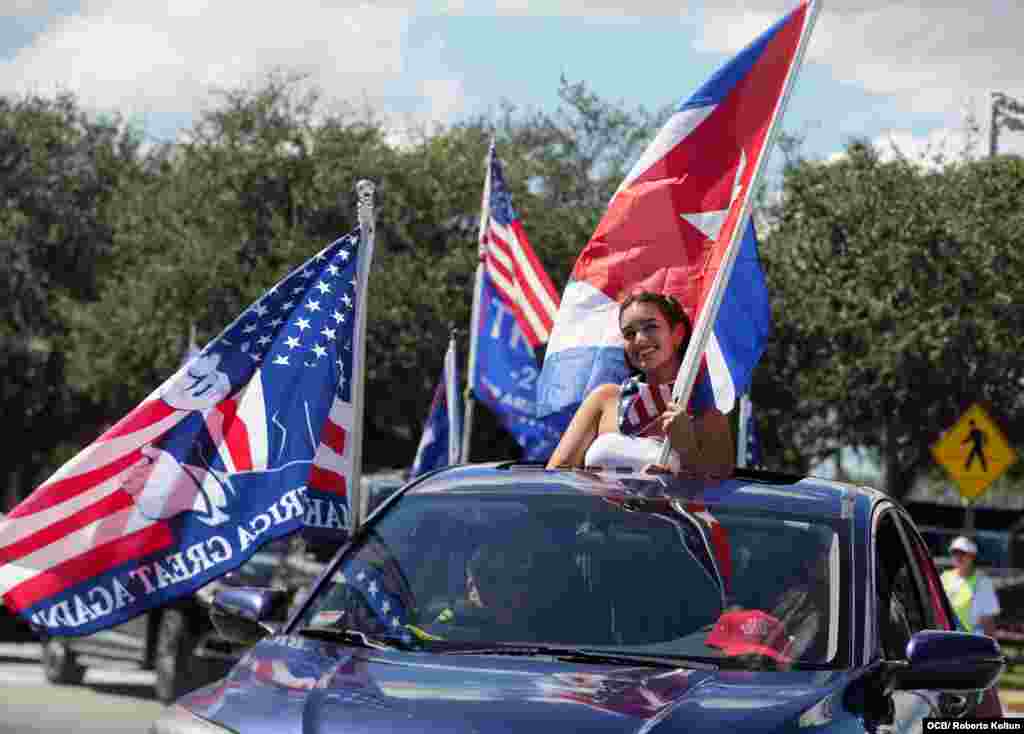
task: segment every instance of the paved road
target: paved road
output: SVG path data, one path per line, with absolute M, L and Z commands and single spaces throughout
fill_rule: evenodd
M 104 734 L 145 733 L 164 707 L 154 699 L 152 691 L 153 673 L 134 670 L 88 670 L 82 686 L 53 686 L 46 681 L 40 665 L 40 646 L 36 644 L 0 644 L 0 734 L 19 734 L 83 732 L 100 732 Z

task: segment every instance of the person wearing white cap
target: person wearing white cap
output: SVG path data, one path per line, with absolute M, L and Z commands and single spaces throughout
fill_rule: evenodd
M 965 536 L 959 536 L 949 545 L 955 567 L 942 574 L 942 583 L 964 630 L 968 632 L 978 631 L 990 636 L 994 635 L 995 629 L 994 617 L 1000 613 L 1000 607 L 991 579 L 975 567 L 978 550 L 977 545 Z

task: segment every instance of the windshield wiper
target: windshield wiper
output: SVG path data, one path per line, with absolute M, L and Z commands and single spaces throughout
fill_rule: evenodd
M 485 643 L 481 644 L 460 644 L 437 651 L 443 654 L 460 654 L 481 655 L 488 654 L 532 657 L 537 656 L 552 657 L 565 662 L 575 662 L 599 664 L 656 666 L 674 669 L 684 667 L 706 670 L 718 670 L 715 664 L 686 657 L 638 655 L 619 653 L 566 646 L 522 643 Z
M 371 637 L 361 631 L 349 628 L 342 629 L 336 627 L 316 625 L 310 625 L 297 630 L 296 634 L 315 639 L 322 639 L 334 642 L 339 642 L 358 647 L 384 650 L 409 649 L 399 638 L 390 638 L 386 641 Z

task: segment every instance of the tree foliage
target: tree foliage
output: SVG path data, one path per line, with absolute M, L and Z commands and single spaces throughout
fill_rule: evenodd
M 783 199 L 777 210 L 777 226 L 762 250 L 773 300 L 776 332 L 754 393 L 759 404 L 770 408 L 773 434 L 786 444 L 781 453 L 807 462 L 853 444 L 875 449 L 885 458 L 888 491 L 902 497 L 918 476 L 934 467 L 929 446 L 976 400 L 993 407 L 1014 437 L 1021 438 L 1021 364 L 1018 356 L 1024 343 L 1019 304 L 1024 303 L 1024 260 L 1017 245 L 1024 233 L 1024 213 L 1019 204 L 1024 188 L 1024 163 L 1018 158 L 995 158 L 928 168 L 903 157 L 884 161 L 877 148 L 855 141 L 838 162 L 795 161 L 785 173 Z
M 179 367 L 191 323 L 205 343 L 285 273 L 356 224 L 354 186 L 361 177 L 377 183 L 377 238 L 368 305 L 365 468 L 410 464 L 437 378 L 450 327 L 468 325 L 484 161 L 489 141 L 495 138 L 516 207 L 539 256 L 559 290 L 619 183 L 666 115 L 604 101 L 583 84 L 561 80 L 559 109 L 549 113 L 504 106 L 497 114 L 399 136 L 365 110 L 327 100 L 301 76 L 278 73 L 258 87 L 223 90 L 179 142 L 146 149 L 120 121 L 92 121 L 73 98 L 0 100 L 0 182 L 8 204 L 0 215 L 3 361 L 0 380 L 6 413 L 24 417 L 9 485 L 22 495 L 108 423 L 118 419 Z M 926 168 L 904 159 L 887 160 L 865 142 L 851 143 L 841 160 L 829 163 L 801 159 L 794 139 L 787 138 L 783 192 L 761 246 L 774 310 L 774 329 L 752 390 L 763 440 L 772 467 L 801 471 L 844 445 L 868 446 L 888 458 L 890 490 L 899 496 L 931 463 L 928 446 L 973 400 L 986 402 L 1018 441 L 1024 428 L 1020 391 L 1024 261 L 1019 251 L 1024 163 L 1013 157 Z M 515 444 L 482 409 L 474 433 L 474 461 L 516 455 Z
M 0 211 L 0 243 L 4 254 L 0 274 L 0 390 L 6 415 L 19 417 L 23 425 L 8 435 L 8 450 L 20 460 L 7 465 L 5 487 L 11 492 L 31 481 L 55 443 L 57 429 L 72 425 L 93 406 L 76 399 L 74 388 L 64 376 L 69 328 L 62 303 L 83 304 L 96 299 L 113 252 L 114 229 L 111 211 L 121 191 L 137 174 L 138 140 L 116 123 L 98 123 L 82 113 L 72 97 L 0 99 L 0 193 L 5 205 Z

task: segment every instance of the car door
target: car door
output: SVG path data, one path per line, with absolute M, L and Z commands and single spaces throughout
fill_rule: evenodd
M 876 651 L 882 658 L 892 661 L 906 660 L 906 645 L 914 633 L 933 627 L 933 615 L 926 606 L 919 566 L 903 519 L 896 507 L 890 503 L 883 503 L 876 515 L 873 533 L 873 546 L 875 573 L 875 605 Z M 891 694 L 892 722 L 881 727 L 880 731 L 903 732 L 922 732 L 924 717 L 941 715 L 940 691 L 896 691 Z
M 904 527 L 920 579 L 925 601 L 925 613 L 928 629 L 933 629 L 950 631 L 958 629 L 954 613 L 943 588 L 939 574 L 928 553 L 928 547 L 914 526 L 912 520 L 904 519 Z M 984 718 L 1001 715 L 1001 710 L 996 689 L 994 688 L 984 694 L 972 695 L 941 691 L 936 691 L 941 715 L 947 717 L 977 716 Z

